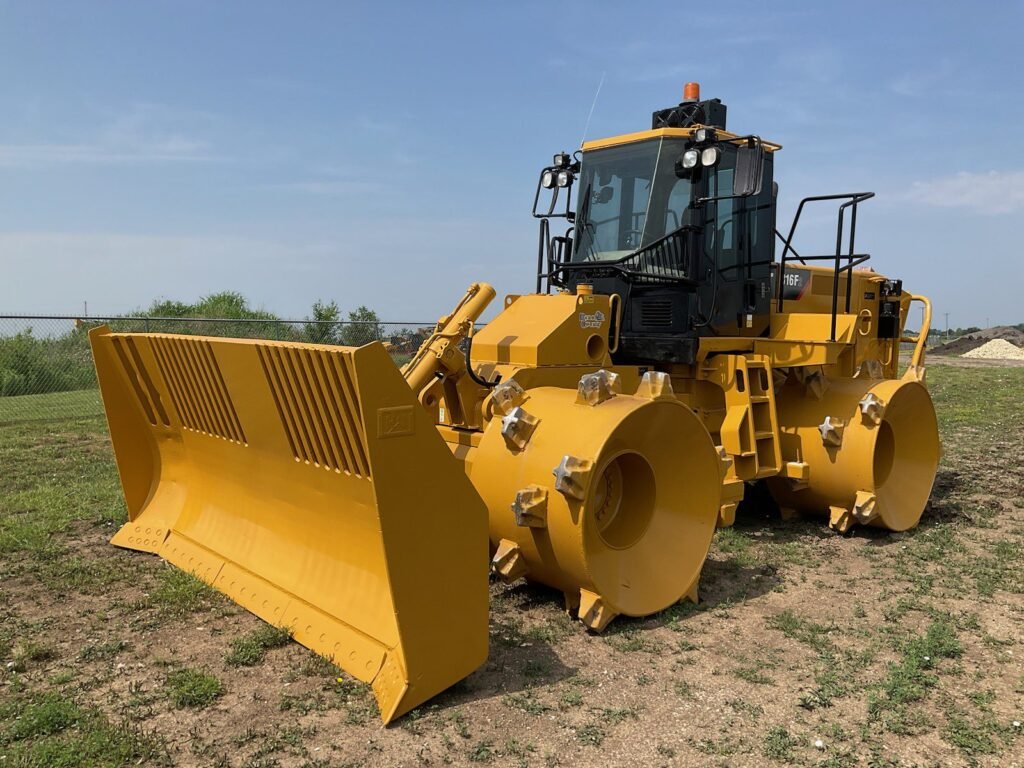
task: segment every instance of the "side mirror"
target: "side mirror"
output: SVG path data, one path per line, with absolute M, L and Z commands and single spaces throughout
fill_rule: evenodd
M 733 179 L 733 195 L 739 197 L 745 197 L 759 194 L 762 187 L 764 163 L 764 150 L 759 144 L 755 146 L 742 146 L 738 148 Z

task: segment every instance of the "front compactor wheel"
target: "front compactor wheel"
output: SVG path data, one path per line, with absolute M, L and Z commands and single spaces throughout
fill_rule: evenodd
M 471 480 L 488 507 L 495 570 L 510 581 L 523 576 L 562 590 L 586 626 L 599 631 L 616 615 L 642 616 L 661 611 L 686 596 L 696 599 L 697 582 L 714 532 L 721 498 L 721 462 L 706 428 L 690 410 L 674 399 L 652 399 L 619 395 L 593 405 L 578 402 L 575 390 L 544 387 L 531 389 L 521 407 L 537 424 L 522 448 L 503 437 L 500 418 L 491 422 L 469 464 Z

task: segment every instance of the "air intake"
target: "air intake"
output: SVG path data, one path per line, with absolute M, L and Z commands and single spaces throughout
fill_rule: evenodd
M 641 325 L 645 328 L 672 328 L 672 305 L 670 300 L 649 300 L 641 303 L 640 307 L 641 321 Z
M 705 125 L 719 128 L 724 130 L 726 126 L 726 106 L 718 99 L 712 99 L 694 102 L 685 102 L 676 106 L 656 111 L 652 115 L 652 129 L 669 128 L 687 128 L 697 125 Z

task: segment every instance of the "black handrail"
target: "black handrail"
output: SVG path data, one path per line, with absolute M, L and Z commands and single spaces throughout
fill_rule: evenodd
M 547 255 L 547 246 L 550 233 L 549 219 L 545 217 L 540 220 L 537 265 L 536 292 L 539 295 L 542 291 L 542 275 L 544 271 L 544 262 Z
M 856 213 L 858 204 L 875 196 L 874 192 L 858 192 L 806 197 L 801 200 L 791 226 L 788 237 L 783 238 L 776 228 L 776 235 L 784 242 L 785 246 L 780 260 L 778 286 L 777 311 L 781 313 L 783 309 L 784 298 L 783 294 L 787 256 L 791 250 L 796 258 L 804 265 L 809 261 L 834 260 L 830 340 L 835 342 L 838 307 L 838 289 L 840 272 L 848 271 L 845 300 L 845 313 L 850 312 L 853 268 L 871 259 L 869 254 L 855 254 Z M 801 257 L 792 246 L 794 235 L 804 207 L 806 203 L 832 200 L 846 200 L 838 209 L 836 248 L 834 255 L 808 256 Z M 848 252 L 845 257 L 848 262 L 841 266 L 844 223 L 846 208 L 851 208 L 850 230 Z
M 545 218 L 541 221 L 538 248 L 538 269 L 536 283 L 536 290 L 538 294 L 543 292 L 550 293 L 552 284 L 564 288 L 564 280 L 552 280 L 561 270 L 554 265 L 561 265 L 572 252 L 574 228 L 569 227 L 564 235 L 550 235 L 549 219 Z M 545 286 L 543 280 L 548 281 Z
M 691 266 L 684 239 L 693 228 L 691 225 L 684 225 L 660 237 L 643 247 L 616 259 L 591 261 L 571 261 L 572 253 L 566 253 L 570 260 L 557 260 L 548 263 L 549 271 L 541 276 L 549 280 L 559 273 L 577 271 L 606 271 L 617 272 L 626 278 L 650 284 L 676 284 L 695 285 L 699 283 L 691 275 Z M 654 262 L 648 270 L 629 269 L 629 262 L 638 261 L 646 257 L 651 258 Z M 685 276 L 666 274 L 670 271 L 683 272 Z M 557 284 L 564 284 L 565 280 L 561 277 Z

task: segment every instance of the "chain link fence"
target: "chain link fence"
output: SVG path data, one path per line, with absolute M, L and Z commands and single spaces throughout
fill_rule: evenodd
M 103 414 L 88 338 L 88 330 L 104 324 L 119 332 L 148 332 L 279 340 L 353 346 L 381 340 L 399 366 L 407 361 L 434 327 L 436 323 L 413 323 L 291 320 L 261 320 L 217 318 L 91 317 L 0 315 L 0 424 L 45 420 L 99 417 Z
M 150 332 L 278 340 L 356 346 L 380 340 L 399 366 L 407 362 L 434 327 L 435 323 L 413 323 L 292 320 L 260 320 L 217 318 L 91 317 L 0 315 L 0 425 L 22 422 L 98 417 L 103 415 L 88 338 L 89 329 L 105 324 L 120 332 Z M 907 358 L 914 345 L 902 344 L 901 351 Z

